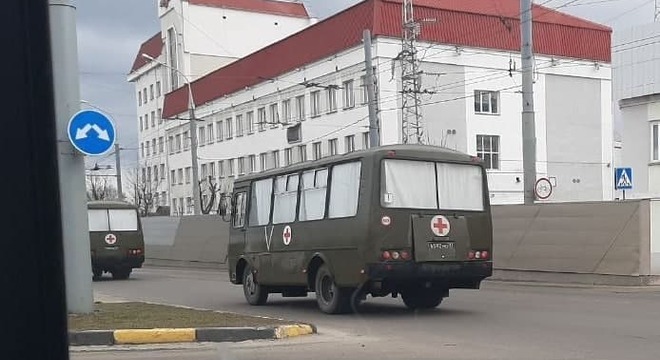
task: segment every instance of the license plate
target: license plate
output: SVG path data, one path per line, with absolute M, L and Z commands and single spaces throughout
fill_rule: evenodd
M 454 249 L 454 243 L 452 242 L 430 242 L 429 241 L 428 246 L 430 250 L 447 250 Z

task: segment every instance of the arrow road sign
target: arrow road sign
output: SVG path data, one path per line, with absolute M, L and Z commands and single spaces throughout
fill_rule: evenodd
M 615 190 L 627 190 L 633 188 L 633 175 L 632 168 L 615 168 Z
M 114 145 L 116 136 L 116 132 L 114 124 L 108 116 L 97 110 L 83 110 L 74 115 L 69 122 L 68 131 L 69 138 L 73 146 L 79 151 L 86 155 L 92 156 L 96 156 L 104 154 L 110 150 Z

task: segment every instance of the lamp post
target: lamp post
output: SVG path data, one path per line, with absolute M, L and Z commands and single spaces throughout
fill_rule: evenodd
M 189 78 L 179 70 L 168 65 L 158 60 L 147 54 L 143 53 L 141 56 L 146 59 L 157 63 L 180 74 L 185 79 L 188 90 L 189 110 L 189 127 L 191 147 L 192 167 L 193 200 L 194 210 L 194 215 L 201 215 L 201 197 L 199 185 L 199 172 L 197 150 L 197 125 L 195 115 L 195 104 L 191 87 L 191 82 Z

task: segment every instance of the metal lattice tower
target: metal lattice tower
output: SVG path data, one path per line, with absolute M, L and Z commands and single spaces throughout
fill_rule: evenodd
M 402 123 L 403 143 L 422 143 L 423 135 L 423 129 L 421 109 L 421 100 L 420 95 L 421 81 L 416 50 L 416 38 L 420 34 L 421 24 L 414 19 L 413 4 L 413 0 L 403 0 L 403 26 L 402 51 L 398 58 L 401 60 L 402 78 Z

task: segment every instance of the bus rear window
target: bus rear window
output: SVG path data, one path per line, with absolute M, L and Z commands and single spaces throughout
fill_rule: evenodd
M 109 209 L 109 217 L 110 229 L 113 231 L 138 231 L 138 226 L 137 211 L 130 209 Z
M 434 209 L 478 211 L 484 211 L 482 172 L 480 166 L 470 165 L 389 159 L 383 161 L 382 203 L 384 207 L 395 208 Z
M 109 231 L 108 215 L 107 210 L 88 210 L 88 215 L 89 231 Z

